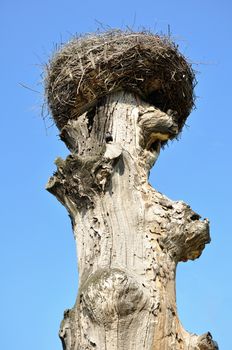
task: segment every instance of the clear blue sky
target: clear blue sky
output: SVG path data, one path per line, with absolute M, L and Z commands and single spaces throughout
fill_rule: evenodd
M 41 84 L 42 65 L 46 62 L 56 43 L 69 38 L 71 34 L 95 31 L 98 26 L 96 20 L 112 27 L 143 26 L 153 31 L 167 33 L 169 24 L 174 39 L 179 43 L 181 51 L 194 62 L 194 68 L 198 71 L 197 108 L 190 116 L 180 142 L 174 142 L 164 150 L 149 179 L 153 186 L 173 199 L 181 199 L 190 204 L 195 211 L 210 219 L 212 243 L 208 245 L 198 261 L 179 264 L 177 275 L 177 299 L 180 318 L 186 329 L 192 332 L 203 333 L 210 330 L 220 345 L 220 350 L 232 350 L 231 324 L 232 304 L 231 260 L 232 174 L 231 154 L 232 146 L 231 84 L 232 80 L 231 50 L 232 25 L 231 18 L 232 8 L 231 1 L 195 0 L 158 1 L 152 0 L 83 1 L 65 0 L 15 1 L 1 0 L 0 62 L 1 72 L 1 173 L 1 254 L 0 258 L 1 288 L 1 348 L 5 350 L 62 350 L 57 334 L 64 309 L 72 307 L 75 300 L 78 282 L 74 241 L 68 216 L 64 208 L 44 189 L 46 181 L 55 169 L 53 162 L 57 156 L 65 156 L 68 152 L 57 136 L 58 132 L 49 120 L 44 124 L 40 114 L 43 101 L 43 88 Z M 21 87 L 20 82 L 38 91 L 33 92 Z

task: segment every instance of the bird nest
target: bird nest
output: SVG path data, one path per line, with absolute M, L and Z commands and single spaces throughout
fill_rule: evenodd
M 195 83 L 195 76 L 190 64 L 186 60 L 184 56 L 178 51 L 177 47 L 169 38 L 156 35 L 146 32 L 134 32 L 112 31 L 99 34 L 88 35 L 81 37 L 76 37 L 59 49 L 53 56 L 46 67 L 45 91 L 48 107 L 57 125 L 61 129 L 71 119 L 75 119 L 93 106 L 97 104 L 101 98 L 112 92 L 122 90 L 136 93 L 144 100 L 165 112 L 170 109 L 177 112 L 179 128 L 182 128 L 194 104 L 194 96 L 193 91 Z

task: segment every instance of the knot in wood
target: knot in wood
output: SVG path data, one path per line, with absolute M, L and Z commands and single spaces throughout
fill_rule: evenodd
M 204 334 L 200 336 L 199 335 L 198 342 L 198 349 L 201 350 L 219 350 L 217 342 L 213 340 L 212 336 L 210 332 L 208 332 Z
M 130 276 L 124 271 L 114 268 L 110 269 L 104 269 L 99 271 L 92 275 L 83 287 L 81 291 L 81 302 L 83 307 L 86 311 L 91 319 L 101 325 L 109 327 L 113 322 L 121 317 L 125 317 L 136 312 L 145 307 L 149 300 L 144 287 L 132 276 Z
M 209 223 L 207 219 L 201 220 L 201 217 L 190 208 L 189 206 L 182 202 L 177 202 L 174 206 L 171 214 L 172 222 L 168 225 L 169 231 L 164 234 L 159 240 L 159 244 L 163 247 L 176 262 L 181 261 L 194 260 L 200 256 L 206 244 L 210 242 Z

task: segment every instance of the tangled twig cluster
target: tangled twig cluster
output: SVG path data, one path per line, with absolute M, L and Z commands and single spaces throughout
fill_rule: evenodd
M 46 67 L 45 90 L 48 106 L 57 125 L 60 129 L 71 119 L 76 118 L 97 103 L 101 98 L 114 91 L 123 90 L 134 92 L 146 101 L 165 111 L 170 109 L 177 112 L 179 127 L 180 131 L 194 104 L 194 96 L 193 91 L 195 84 L 195 76 L 190 64 L 186 60 L 184 56 L 179 52 L 176 45 L 168 38 L 146 32 L 126 32 L 115 30 L 113 31 L 74 38 L 55 53 Z

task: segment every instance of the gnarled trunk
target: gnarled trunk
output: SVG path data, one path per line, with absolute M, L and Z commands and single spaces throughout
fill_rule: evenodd
M 77 119 L 70 120 L 61 132 L 61 137 L 72 152 L 66 160 L 56 159 L 57 171 L 49 181 L 47 187 L 67 209 L 71 217 L 77 249 L 79 272 L 79 291 L 75 306 L 65 312 L 60 331 L 60 335 L 64 350 L 104 349 L 111 350 L 167 350 L 217 349 L 216 344 L 209 333 L 199 336 L 186 332 L 179 321 L 176 308 L 175 283 L 176 266 L 178 262 L 199 257 L 206 243 L 210 242 L 208 220 L 201 220 L 199 215 L 192 211 L 190 207 L 181 201 L 172 201 L 151 187 L 148 181 L 149 170 L 157 159 L 162 143 L 177 134 L 178 128 L 173 111 L 165 113 L 147 104 L 133 94 L 126 92 L 118 92 L 107 96 L 94 108 Z

